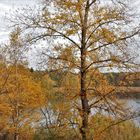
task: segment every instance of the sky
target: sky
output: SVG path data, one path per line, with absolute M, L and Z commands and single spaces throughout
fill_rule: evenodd
M 8 40 L 8 37 L 9 29 L 7 29 L 8 21 L 6 19 L 6 15 L 10 13 L 11 13 L 18 8 L 26 7 L 27 5 L 32 6 L 36 5 L 37 4 L 37 0 L 0 0 L 0 42 L 4 42 L 7 38 Z
M 17 9 L 23 8 L 28 6 L 33 7 L 31 6 L 36 6 L 38 4 L 38 0 L 0 0 L 0 43 L 4 43 L 8 41 L 8 37 L 11 30 L 8 27 L 10 23 L 8 21 L 6 17 L 8 17 L 6 16 L 10 14 L 9 13 L 13 14 L 11 13 L 13 12 Z M 31 51 L 33 52 L 28 52 L 27 56 L 28 55 L 29 56 L 28 59 L 29 63 L 29 67 L 34 67 L 35 65 L 36 51 L 34 50 Z
M 7 39 L 8 41 L 8 35 L 10 31 L 7 26 L 8 24 L 9 26 L 9 24 L 5 17 L 6 17 L 7 13 L 9 16 L 9 13 L 11 13 L 15 10 L 19 8 L 19 9 L 27 6 L 27 5 L 32 7 L 33 6 L 39 5 L 38 4 L 39 0 L 0 0 L 0 43 L 4 43 Z M 34 59 L 36 54 L 36 50 L 32 50 L 32 52 L 29 52 L 29 55 L 33 56 L 28 58 L 30 59 L 29 62 L 31 66 L 36 64 L 35 63 L 36 60 Z M 134 7 L 139 9 L 140 12 L 140 0 L 131 0 L 132 4 L 133 6 L 134 4 Z M 140 58 L 137 60 L 140 61 Z

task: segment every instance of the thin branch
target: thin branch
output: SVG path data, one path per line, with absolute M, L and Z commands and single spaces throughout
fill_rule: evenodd
M 106 46 L 111 45 L 120 41 L 126 40 L 131 38 L 134 37 L 134 36 L 139 34 L 140 33 L 140 29 L 138 30 L 134 33 L 125 37 L 123 37 L 113 41 L 114 42 L 110 42 L 102 45 L 98 47 L 88 51 L 88 52 L 92 52 L 102 48 Z

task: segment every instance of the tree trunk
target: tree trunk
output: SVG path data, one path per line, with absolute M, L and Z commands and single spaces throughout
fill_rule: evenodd
M 81 95 L 80 93 L 81 98 L 82 110 L 82 125 L 80 129 L 81 134 L 82 136 L 82 140 L 87 140 L 87 135 L 86 132 L 87 134 L 88 124 L 88 120 L 89 110 L 90 112 L 87 98 L 86 89 L 86 83 L 85 79 L 86 81 L 86 76 L 85 72 L 81 72 Z
M 87 135 L 88 123 L 88 119 L 90 110 L 88 101 L 87 97 L 86 88 L 86 40 L 87 24 L 88 19 L 89 5 L 89 0 L 88 0 L 86 6 L 84 15 L 84 19 L 81 21 L 83 21 L 82 26 L 82 33 L 81 48 L 81 74 L 80 72 L 81 76 L 81 84 L 80 82 L 81 90 L 80 94 L 82 109 L 82 124 L 80 130 L 82 138 L 82 140 L 87 140 Z
M 87 136 L 86 132 L 87 134 L 88 124 L 88 118 L 90 111 L 89 105 L 87 97 L 86 88 L 86 70 L 85 72 L 86 64 L 86 54 L 85 47 L 84 45 L 80 48 L 82 48 L 81 51 L 81 81 L 80 86 L 81 84 L 81 90 L 80 94 L 82 109 L 82 116 L 81 114 L 82 120 L 82 125 L 80 129 L 81 134 L 82 138 L 82 140 L 87 140 Z
M 2 138 L 2 140 L 8 140 L 8 135 L 9 134 L 5 133 Z
M 16 132 L 14 135 L 14 140 L 19 140 L 19 136 Z

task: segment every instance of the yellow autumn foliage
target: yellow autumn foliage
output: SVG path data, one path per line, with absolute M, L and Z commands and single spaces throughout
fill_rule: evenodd
M 1 67 L 0 72 L 0 87 L 1 91 L 0 98 L 0 120 L 1 124 L 6 125 L 3 128 L 2 132 L 7 133 L 13 134 L 18 133 L 19 136 L 25 136 L 29 131 L 33 131 L 33 129 L 31 130 L 32 125 L 33 121 L 34 123 L 39 120 L 40 116 L 39 112 L 37 110 L 45 104 L 45 97 L 42 91 L 40 83 L 35 82 L 32 77 L 32 75 L 29 70 L 20 65 L 18 66 L 9 66 Z

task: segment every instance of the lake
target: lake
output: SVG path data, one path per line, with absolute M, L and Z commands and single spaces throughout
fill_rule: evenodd
M 140 99 L 125 99 L 128 105 L 128 107 L 129 107 L 135 112 L 139 112 L 140 114 Z M 136 118 L 135 117 L 134 121 L 137 126 L 140 126 L 140 116 Z

